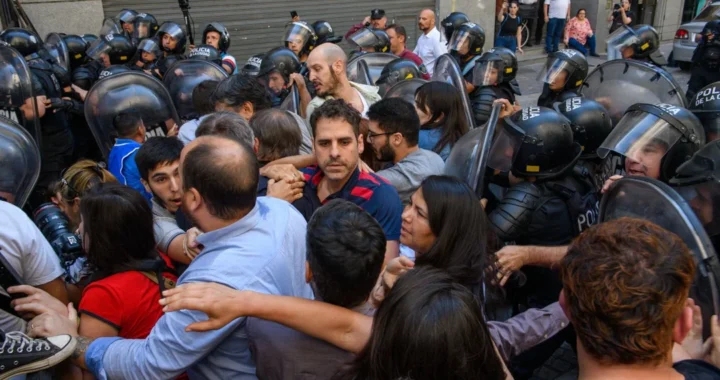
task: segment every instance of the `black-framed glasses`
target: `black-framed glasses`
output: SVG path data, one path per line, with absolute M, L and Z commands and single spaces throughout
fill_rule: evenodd
M 376 134 L 372 132 L 373 131 L 368 130 L 368 140 L 370 141 L 376 137 L 386 135 L 391 135 L 397 133 L 395 132 L 378 133 Z

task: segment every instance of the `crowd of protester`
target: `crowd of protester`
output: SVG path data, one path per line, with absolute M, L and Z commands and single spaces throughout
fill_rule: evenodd
M 0 378 L 43 370 L 58 378 L 143 379 L 197 378 L 290 379 L 529 379 L 563 343 L 576 352 L 579 379 L 720 379 L 720 324 L 706 301 L 690 299 L 707 267 L 694 251 L 696 243 L 636 215 L 598 223 L 599 204 L 625 176 L 678 184 L 686 171 L 701 170 L 705 181 L 714 181 L 720 146 L 711 136 L 713 120 L 699 119 L 686 109 L 666 104 L 637 104 L 614 126 L 602 100 L 583 99 L 575 93 L 588 72 L 586 54 L 595 55 L 594 35 L 582 9 L 565 28 L 570 1 L 546 0 L 544 9 L 548 30 L 547 51 L 557 50 L 560 37 L 578 52 L 562 50 L 551 56 L 538 106 L 521 108 L 515 101 L 520 16 L 515 1 L 499 14 L 501 46 L 483 53 L 484 30 L 459 13 L 442 20 L 444 39 L 432 9 L 419 12 L 418 25 L 422 33 L 413 52 L 408 50 L 405 27 L 389 23 L 384 10 L 376 9 L 344 37 L 351 41 L 360 34 L 386 40 L 384 48 L 415 65 L 417 86 L 399 96 L 384 96 L 376 85 L 356 82 L 347 68 L 351 60 L 320 20 L 311 26 L 294 18 L 284 45 L 243 66 L 228 54 L 228 29 L 217 23 L 208 24 L 198 49 L 212 46 L 220 79 L 199 79 L 187 93 L 192 113 L 154 125 L 136 108 L 120 110 L 108 119 L 113 144 L 71 153 L 79 159 L 43 173 L 31 201 L 23 206 L 0 167 L 0 266 L 23 282 L 7 288 L 13 299 L 0 312 Z M 171 65 L 184 60 L 185 38 L 179 25 L 160 27 L 155 52 L 125 12 L 116 18 L 131 44 L 146 46 L 132 63 L 142 78 L 191 75 Z M 448 56 L 461 72 L 454 80 L 427 81 Z M 480 161 L 477 150 L 487 144 L 486 163 L 474 173 L 457 175 L 459 162 Z M 603 172 L 607 155 L 622 156 L 622 175 Z M 62 228 L 68 241 L 80 246 L 70 252 L 47 239 Z M 709 217 L 698 204 L 691 205 L 712 238 L 712 198 Z M 82 89 L 74 83 L 71 91 L 90 103 L 99 86 Z M 92 62 L 113 61 L 111 40 L 104 39 L 109 47 Z M 490 129 L 496 129 L 468 151 L 468 142 Z M 36 148 L 44 160 L 54 156 L 47 144 Z M 88 79 L 92 68 L 80 66 L 73 76 Z M 94 78 L 99 85 L 125 74 Z M 619 9 L 618 23 L 629 16 Z

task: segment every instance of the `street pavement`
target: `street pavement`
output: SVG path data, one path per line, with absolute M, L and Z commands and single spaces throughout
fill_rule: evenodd
M 542 91 L 543 83 L 537 79 L 538 74 L 543 68 L 544 62 L 537 63 L 537 60 L 532 60 L 528 62 L 519 62 L 519 67 L 517 76 L 517 80 L 520 85 L 522 96 L 517 97 L 518 102 L 524 107 L 536 105 L 538 97 Z M 686 90 L 690 75 L 690 71 L 683 71 L 676 67 L 664 67 L 664 69 L 670 73 L 678 83 L 682 86 L 683 90 Z M 599 57 L 588 57 L 589 69 L 590 72 L 597 66 L 607 60 L 606 54 Z M 672 41 L 661 45 L 661 50 L 665 55 L 668 58 L 672 50 Z M 531 51 L 526 50 L 526 54 L 531 54 Z

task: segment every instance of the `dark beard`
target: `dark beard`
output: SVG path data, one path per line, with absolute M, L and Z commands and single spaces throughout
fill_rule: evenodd
M 396 156 L 395 152 L 392 148 L 389 143 L 389 138 L 388 138 L 385 145 L 382 146 L 378 152 L 380 157 L 379 160 L 380 161 L 394 162 Z
M 322 92 L 318 91 L 317 95 L 321 97 L 325 97 L 329 95 L 334 96 L 339 82 L 339 79 L 332 69 L 332 67 L 328 66 L 329 70 L 331 79 L 331 82 L 332 86 L 327 85 L 323 87 L 327 87 L 329 89 Z

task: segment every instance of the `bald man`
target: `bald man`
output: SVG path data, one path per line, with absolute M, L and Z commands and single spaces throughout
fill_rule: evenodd
M 309 72 L 309 78 L 315 87 L 317 96 L 307 105 L 306 116 L 309 120 L 313 111 L 327 100 L 338 98 L 343 99 L 365 117 L 370 106 L 382 98 L 378 93 L 378 87 L 359 84 L 349 81 L 346 73 L 347 57 L 341 47 L 331 43 L 325 43 L 313 49 L 308 58 L 307 65 Z
M 203 136 L 194 140 L 183 149 L 180 159 L 181 175 L 183 185 L 182 206 L 184 211 L 204 233 L 196 241 L 204 246 L 202 250 L 178 281 L 178 285 L 193 282 L 217 282 L 239 290 L 245 289 L 263 293 L 308 298 L 313 297 L 311 288 L 305 282 L 305 247 L 306 221 L 289 203 L 269 197 L 257 197 L 258 163 L 252 150 L 238 141 L 219 136 Z M 207 320 L 207 314 L 184 310 L 165 314 L 157 323 L 149 336 L 143 340 L 125 340 L 118 338 L 95 338 L 78 337 L 78 345 L 73 357 L 76 364 L 91 371 L 97 378 L 145 379 L 152 378 L 174 378 L 187 371 L 191 378 L 226 379 L 257 379 L 254 362 L 251 355 L 246 330 L 245 318 L 237 319 L 219 330 L 189 333 L 184 330 L 189 323 Z
M 414 52 L 417 55 L 421 58 L 426 68 L 429 75 L 432 76 L 435 66 L 435 61 L 442 55 L 447 54 L 447 48 L 441 34 L 435 26 L 436 22 L 435 12 L 430 9 L 423 9 L 420 13 L 418 21 L 418 27 L 423 33 L 418 39 Z

